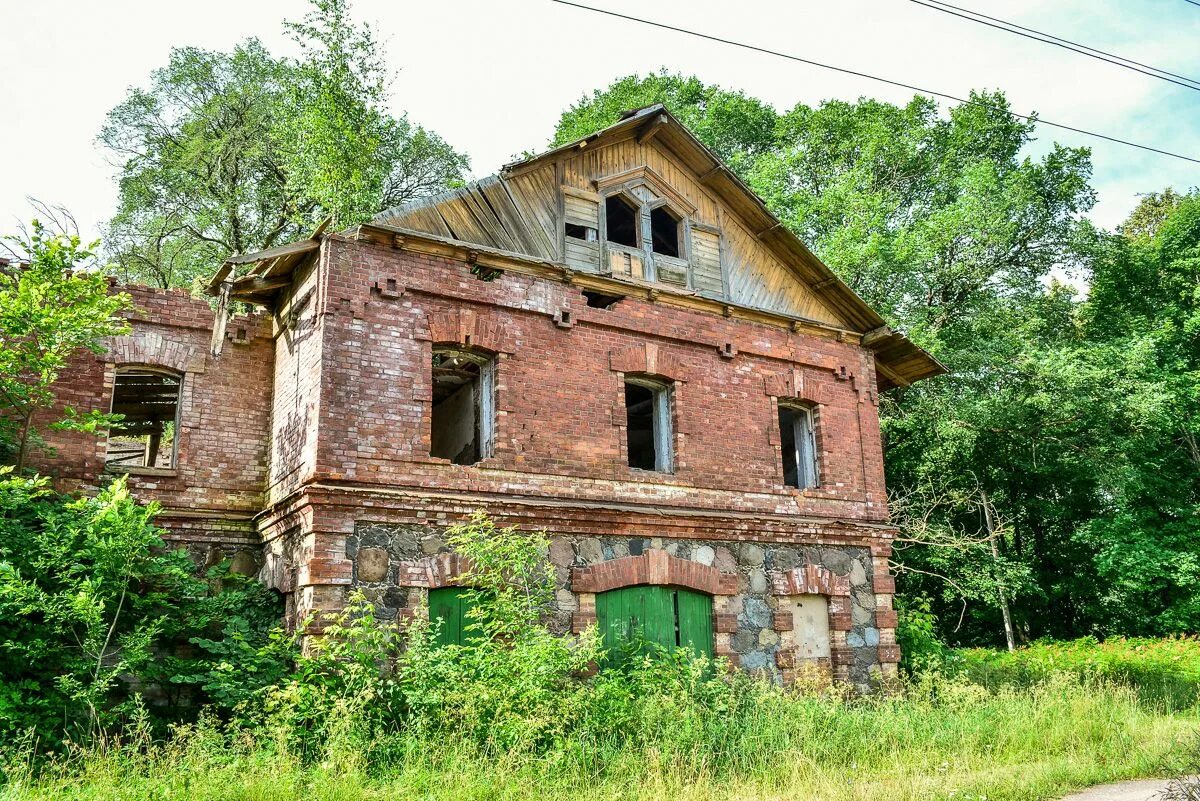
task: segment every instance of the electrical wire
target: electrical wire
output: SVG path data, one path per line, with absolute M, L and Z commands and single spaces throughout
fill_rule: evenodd
M 778 57 L 837 72 L 867 79 L 931 96 L 1000 111 L 1014 118 L 1081 134 L 1118 144 L 1194 163 L 1200 164 L 1200 158 L 1182 154 L 1049 120 L 1032 115 L 1025 115 L 980 101 L 949 94 L 843 67 L 827 64 L 806 58 L 671 25 L 565 0 L 550 0 L 558 4 L 651 26 Z
M 1180 75 L 1105 51 L 1040 31 L 937 0 L 909 0 L 914 3 L 947 14 L 1058 47 L 1196 91 L 1200 91 L 1200 81 Z

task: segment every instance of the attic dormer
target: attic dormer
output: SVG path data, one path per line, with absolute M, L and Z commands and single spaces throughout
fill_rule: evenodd
M 562 259 L 572 269 L 609 275 L 614 277 L 686 288 L 710 297 L 724 298 L 726 293 L 720 259 L 720 235 L 717 227 L 697 217 L 697 207 L 672 187 L 651 168 L 645 165 L 589 181 L 589 188 L 562 185 Z

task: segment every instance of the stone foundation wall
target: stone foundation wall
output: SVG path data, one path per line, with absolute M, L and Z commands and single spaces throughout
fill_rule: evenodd
M 892 581 L 881 548 L 817 545 L 790 545 L 741 541 L 680 540 L 660 537 L 615 535 L 610 537 L 562 536 L 552 538 L 548 556 L 554 566 L 558 589 L 548 625 L 559 634 L 580 631 L 595 621 L 595 590 L 641 583 L 682 583 L 707 592 L 714 598 L 714 649 L 734 664 L 786 683 L 811 670 L 866 688 L 895 670 L 900 653 L 895 643 L 895 614 L 892 610 Z M 362 523 L 346 538 L 346 557 L 353 563 L 352 586 L 360 588 L 375 605 L 379 618 L 391 619 L 424 613 L 428 589 L 456 584 L 461 566 L 446 544 L 443 530 L 436 526 Z M 810 659 L 786 605 L 797 595 L 824 595 L 828 600 L 829 657 Z

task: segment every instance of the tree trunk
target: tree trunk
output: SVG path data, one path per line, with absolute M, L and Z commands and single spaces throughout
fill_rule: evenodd
M 18 477 L 23 473 L 27 455 L 29 434 L 30 436 L 32 412 L 24 415 L 21 431 L 19 445 L 15 467 L 15 473 Z
M 994 565 L 999 566 L 999 550 L 997 540 L 994 512 L 986 491 L 981 488 L 980 490 L 986 526 L 989 538 Z M 1009 603 L 1002 583 L 997 579 L 997 591 L 1004 624 L 1007 649 L 1010 653 L 1015 650 L 1015 639 Z

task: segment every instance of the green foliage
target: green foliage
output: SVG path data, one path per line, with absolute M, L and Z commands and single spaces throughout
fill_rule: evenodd
M 912 599 L 897 599 L 898 624 L 896 631 L 897 641 L 900 645 L 902 658 L 901 666 L 907 673 L 914 675 L 938 669 L 945 663 L 951 651 L 938 636 L 938 619 L 932 612 L 929 600 L 924 598 Z
M 1097 679 L 1130 688 L 1144 703 L 1161 704 L 1170 709 L 1190 709 L 1200 703 L 1200 641 L 1193 637 L 1162 639 L 1114 638 L 1101 642 L 1088 638 L 1065 642 L 1043 641 L 1009 652 L 980 649 L 966 649 L 955 652 L 955 669 L 961 670 L 972 680 L 988 686 L 1033 686 L 1057 674 L 1065 674 L 1085 683 Z
M 387 72 L 383 51 L 368 27 L 353 24 L 346 0 L 314 0 L 312 11 L 302 21 L 285 26 L 302 53 L 298 59 L 273 57 L 257 39 L 247 39 L 229 52 L 174 48 L 166 66 L 153 73 L 148 87 L 131 89 L 125 100 L 110 112 L 98 140 L 121 166 L 119 206 L 105 237 L 123 280 L 186 288 L 209 275 L 224 258 L 306 236 L 317 222 L 331 215 L 337 225 L 353 225 L 383 208 L 460 183 L 468 162 L 435 134 L 387 111 Z
M 101 342 L 105 337 L 125 333 L 129 327 L 121 315 L 131 307 L 130 298 L 122 293 L 109 293 L 107 280 L 101 273 L 83 268 L 93 258 L 92 247 L 83 245 L 77 236 L 51 234 L 39 220 L 33 220 L 26 240 L 15 236 L 4 237 L 21 251 L 28 264 L 0 269 L 0 456 L 22 469 L 30 446 L 38 441 L 34 416 L 55 404 L 52 386 L 72 357 L 83 351 L 102 352 Z M 108 423 L 111 416 L 67 409 L 64 418 L 56 422 L 62 427 L 91 431 Z
M 233 693 L 216 691 L 231 659 L 240 656 L 226 645 L 222 652 L 184 658 L 177 652 L 192 639 L 204 649 L 204 639 L 233 628 L 247 641 L 263 639 L 279 617 L 278 603 L 261 588 L 217 571 L 202 579 L 184 550 L 169 551 L 153 521 L 157 506 L 136 504 L 121 478 L 93 497 L 71 500 L 52 493 L 45 478 L 27 479 L 4 475 L 0 479 L 0 619 L 6 622 L 0 637 L 0 733 L 6 740 L 32 728 L 42 743 L 52 746 L 66 740 L 84 742 L 115 726 L 137 710 L 132 692 L 157 684 L 166 694 L 161 712 L 175 718 L 184 699 L 170 696 L 173 681 L 207 690 L 193 701 L 229 704 L 240 699 Z M 280 659 L 274 666 L 257 665 L 267 682 L 276 678 L 287 661 Z

